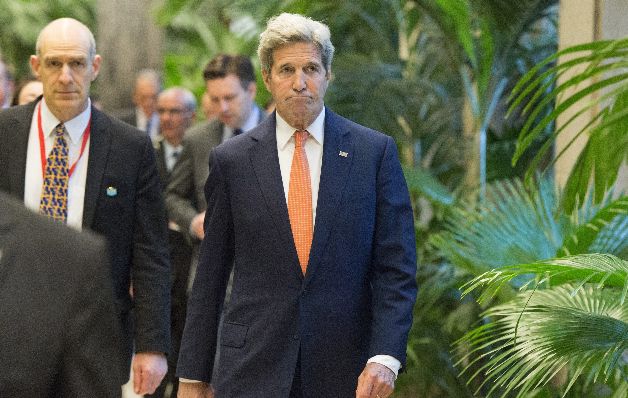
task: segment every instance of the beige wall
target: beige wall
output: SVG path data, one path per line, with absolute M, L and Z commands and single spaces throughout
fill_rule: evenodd
M 96 36 L 98 51 L 103 56 L 103 62 L 100 74 L 97 80 L 97 88 L 102 104 L 106 110 L 111 111 L 132 106 L 131 95 L 136 73 L 140 70 L 146 68 L 161 70 L 163 63 L 163 31 L 153 23 L 156 0 L 109 0 L 96 2 L 97 22 L 98 26 Z
M 595 40 L 598 36 L 599 13 L 598 12 L 600 0 L 562 0 L 560 4 L 559 17 L 559 49 Z M 555 167 L 555 175 L 558 186 L 563 187 L 578 156 L 586 143 L 586 137 L 580 136 L 557 161 Z M 556 141 L 555 152 L 559 153 L 573 138 L 578 131 L 578 127 L 586 124 L 590 120 L 591 114 L 583 114 L 571 123 L 562 134 L 558 136 Z M 560 126 L 570 119 L 576 110 L 572 112 L 566 112 L 558 118 L 557 124 Z M 571 78 L 576 71 L 569 73 L 565 73 L 559 80 L 559 84 Z M 565 58 L 560 60 L 564 62 Z
M 628 1 L 624 0 L 561 0 L 559 15 L 559 49 L 582 43 L 603 39 L 610 39 L 628 36 Z M 556 181 L 559 187 L 563 187 L 578 155 L 586 143 L 586 137 L 579 137 L 565 154 L 556 162 L 555 169 Z M 556 141 L 556 153 L 558 153 L 572 140 L 578 129 L 591 119 L 591 114 L 584 114 L 574 121 Z M 628 186 L 628 174 L 625 166 L 618 177 L 619 186 L 625 190 Z M 559 126 L 573 115 L 566 112 L 558 120 Z M 569 79 L 573 74 L 566 74 L 558 81 L 562 82 Z
M 613 39 L 625 37 L 628 37 L 628 0 L 605 0 L 601 18 L 601 31 L 602 39 Z M 616 188 L 617 192 L 628 192 L 628 165 L 624 164 L 619 174 Z

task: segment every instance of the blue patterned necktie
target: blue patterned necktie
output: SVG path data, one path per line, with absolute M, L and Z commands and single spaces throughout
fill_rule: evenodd
M 68 164 L 68 149 L 65 137 L 65 126 L 61 123 L 55 129 L 55 138 L 53 147 L 47 159 L 44 174 L 40 204 L 39 213 L 45 215 L 56 221 L 67 222 L 67 199 L 69 175 Z

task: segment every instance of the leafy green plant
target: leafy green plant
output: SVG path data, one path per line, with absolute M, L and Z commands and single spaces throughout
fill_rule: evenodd
M 597 389 L 604 385 L 609 395 L 624 396 L 628 388 L 628 307 L 625 302 L 628 291 L 628 264 L 625 259 L 627 251 L 628 199 L 625 195 L 613 200 L 610 188 L 615 181 L 619 167 L 626 160 L 626 128 L 628 121 L 628 75 L 624 72 L 627 41 L 623 40 L 591 43 L 564 50 L 540 64 L 539 69 L 567 53 L 577 56 L 542 73 L 535 68 L 517 85 L 512 110 L 531 97 L 523 112 L 527 117 L 513 162 L 562 114 L 572 107 L 577 107 L 576 115 L 599 109 L 592 122 L 582 127 L 579 134 L 589 134 L 589 141 L 570 176 L 566 187 L 553 209 L 551 219 L 561 220 L 560 225 L 567 226 L 551 259 L 543 257 L 533 261 L 485 263 L 479 255 L 469 261 L 477 268 L 487 263 L 491 269 L 462 286 L 466 294 L 479 292 L 479 303 L 494 305 L 484 312 L 484 322 L 456 343 L 466 349 L 459 362 L 464 374 L 480 383 L 478 390 L 490 396 L 527 396 L 551 385 L 564 396 L 575 390 L 581 395 L 595 396 Z M 588 64 L 581 73 L 554 87 L 559 75 L 571 68 Z M 548 151 L 557 135 L 564 130 L 560 126 L 545 142 L 532 167 L 536 167 L 543 152 Z M 527 177 L 529 190 L 534 191 L 540 180 L 533 178 L 531 168 Z M 559 98 L 555 110 L 540 118 L 549 103 Z M 502 290 L 513 293 L 513 287 L 520 291 L 513 299 L 503 300 Z M 541 233 L 560 231 L 547 222 Z M 593 100 L 581 101 L 591 93 L 599 93 Z M 575 89 L 575 94 L 560 98 L 568 89 Z M 463 250 L 449 251 L 460 256 Z M 538 205 L 539 215 L 545 211 Z M 468 246 L 469 239 L 461 241 Z
M 493 0 L 414 0 L 418 7 L 426 12 L 440 28 L 445 38 L 444 49 L 457 63 L 459 79 L 464 89 L 465 104 L 460 113 L 469 116 L 463 119 L 465 135 L 474 139 L 468 145 L 466 186 L 479 192 L 480 200 L 485 198 L 487 180 L 487 144 L 489 127 L 494 118 L 511 79 L 516 79 L 521 65 L 528 63 L 540 54 L 547 54 L 548 48 L 542 40 L 538 46 L 530 45 L 533 40 L 529 34 L 539 20 L 552 18 L 557 0 L 529 0 L 525 1 Z
M 35 44 L 39 31 L 47 24 L 54 19 L 62 17 L 72 17 L 81 21 L 95 32 L 95 0 L 36 0 L 24 1 L 0 0 L 0 49 L 2 58 L 14 67 L 14 72 L 16 80 L 24 78 L 30 74 L 29 57 L 35 52 Z
M 512 345 L 515 338 L 523 339 L 517 328 L 519 318 L 515 316 L 505 317 L 504 311 L 521 315 L 531 297 L 525 289 L 549 291 L 559 284 L 573 283 L 573 293 L 588 289 L 588 283 L 618 290 L 620 299 L 624 299 L 628 286 L 625 270 L 617 274 L 615 265 L 617 261 L 625 267 L 625 261 L 610 255 L 587 255 L 593 247 L 619 256 L 626 251 L 626 224 L 628 217 L 628 197 L 606 198 L 604 203 L 595 206 L 590 200 L 570 216 L 560 207 L 560 197 L 549 179 L 537 179 L 539 185 L 527 188 L 520 180 L 497 182 L 488 186 L 486 203 L 462 203 L 451 208 L 444 222 L 444 231 L 433 235 L 430 240 L 440 253 L 458 269 L 475 278 L 463 285 L 463 293 L 470 297 L 475 296 L 480 304 L 489 307 L 480 319 L 482 323 L 454 345 L 459 367 L 465 370 L 461 376 L 469 378 L 476 394 L 505 396 L 515 390 L 523 396 L 537 390 L 547 379 L 529 381 L 535 377 L 520 363 L 546 357 L 528 341 L 522 342 L 522 350 L 529 355 L 514 356 Z M 536 309 L 526 314 L 528 322 L 545 322 L 542 310 Z M 579 254 L 579 257 L 552 259 L 567 253 Z M 580 390 L 591 392 L 583 381 L 575 386 Z M 614 380 L 608 372 L 601 380 L 609 383 Z M 570 382 L 574 384 L 579 374 L 572 370 Z M 563 357 L 558 360 L 564 365 L 570 362 Z M 594 380 L 596 375 L 589 372 L 587 376 Z M 616 390 L 621 387 L 617 383 L 611 386 Z M 624 301 L 618 301 L 615 305 L 622 306 Z M 616 366 L 608 371 L 618 371 Z M 555 390 L 565 386 L 549 388 Z M 553 296 L 565 293 L 561 291 Z
M 609 41 L 602 41 L 584 44 L 565 49 L 546 59 L 522 78 L 513 91 L 511 112 L 527 100 L 523 113 L 528 119 L 521 132 L 513 162 L 517 161 L 536 139 L 542 139 L 544 144 L 535 156 L 527 172 L 527 181 L 531 181 L 543 156 L 550 150 L 555 139 L 583 113 L 598 110 L 591 121 L 580 128 L 576 136 L 587 135 L 588 141 L 568 179 L 563 197 L 565 210 L 570 211 L 583 201 L 590 189 L 590 183 L 593 179 L 594 200 L 599 203 L 615 181 L 621 164 L 627 160 L 628 152 L 628 77 L 626 70 L 628 55 L 628 38 Z M 543 131 L 566 112 L 574 112 L 572 116 L 548 138 L 541 137 Z M 560 98 L 560 104 L 536 124 L 536 118 L 543 113 L 549 103 Z M 564 73 L 584 69 L 565 82 L 557 83 Z M 561 57 L 571 57 L 567 61 L 559 63 L 540 73 L 543 68 Z M 558 157 L 574 142 L 575 138 L 563 150 Z
M 481 297 L 485 299 L 491 296 L 507 282 L 518 276 L 537 275 L 533 289 L 520 294 L 515 299 L 488 309 L 483 315 L 492 321 L 468 333 L 458 344 L 471 347 L 469 354 L 459 360 L 474 362 L 486 360 L 469 378 L 474 379 L 481 374 L 485 378 L 482 384 L 492 382 L 488 395 L 508 396 L 513 390 L 519 398 L 547 383 L 561 371 L 568 369 L 570 373 L 564 394 L 570 389 L 582 374 L 589 380 L 615 384 L 615 388 L 625 388 L 628 374 L 628 363 L 625 356 L 628 349 L 628 307 L 625 302 L 628 289 L 628 262 L 612 255 L 602 254 L 582 254 L 576 256 L 508 267 L 483 274 L 467 284 L 467 293 L 481 287 L 485 289 Z M 536 290 L 546 284 L 546 290 Z M 466 364 L 464 373 L 472 367 Z M 475 354 L 475 359 L 468 358 Z

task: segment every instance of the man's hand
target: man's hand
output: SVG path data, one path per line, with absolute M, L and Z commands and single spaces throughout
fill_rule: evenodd
M 387 398 L 392 394 L 394 387 L 395 376 L 394 372 L 385 366 L 378 363 L 367 363 L 367 364 L 358 379 L 358 384 L 356 392 L 356 398 Z
M 190 224 L 190 230 L 198 239 L 202 240 L 204 237 L 204 227 L 203 229 L 204 224 L 205 212 L 200 212 L 202 213 L 197 214 L 192 220 Z
M 134 392 L 139 395 L 150 394 L 154 393 L 156 389 L 160 384 L 168 369 L 166 357 L 163 353 L 155 352 L 141 352 L 134 355 L 132 363 L 134 386 Z
M 197 382 L 193 383 L 187 382 L 180 382 L 178 389 L 177 398 L 214 398 L 214 391 L 210 384 L 202 382 Z

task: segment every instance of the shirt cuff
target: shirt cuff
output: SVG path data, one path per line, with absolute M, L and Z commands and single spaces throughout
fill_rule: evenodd
M 401 367 L 401 363 L 395 358 L 389 355 L 376 355 L 368 359 L 367 363 L 377 363 L 382 365 L 390 369 L 395 375 L 395 379 L 397 378 L 399 370 Z
M 395 375 L 395 379 L 397 378 L 398 374 L 401 364 L 397 359 L 391 356 L 387 355 L 376 355 L 368 360 L 367 363 L 377 363 L 382 365 L 390 369 Z M 200 383 L 201 381 L 182 378 L 179 378 L 179 381 L 185 383 Z

